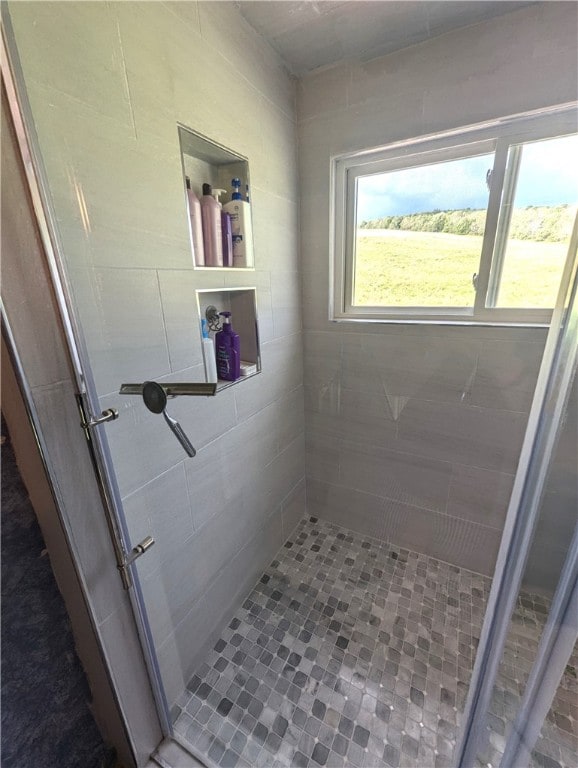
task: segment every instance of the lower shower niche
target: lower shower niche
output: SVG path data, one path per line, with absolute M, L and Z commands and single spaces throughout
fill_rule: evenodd
M 491 584 L 489 578 L 310 517 L 302 521 L 234 616 L 179 700 L 175 736 L 201 753 L 210 767 L 294 766 L 298 768 L 329 766 L 450 768 Z M 500 673 L 490 717 L 491 764 L 498 766 L 505 730 L 519 703 L 519 683 L 527 678 L 533 656 L 526 639 L 526 653 L 519 653 L 520 638 L 515 632 L 508 637 L 508 671 Z M 545 723 L 534 765 L 571 768 L 574 759 L 570 734 L 560 731 L 554 717 Z M 521 593 L 513 619 L 520 625 L 534 626 L 536 644 L 545 618 L 546 598 Z M 549 752 L 550 744 L 558 744 L 555 760 Z
M 256 289 L 252 287 L 246 288 L 201 289 L 196 291 L 205 366 L 206 381 L 217 381 L 217 392 L 250 378 L 261 372 L 261 366 L 256 299 Z M 232 381 L 220 376 L 222 369 L 215 360 L 218 343 L 218 335 L 227 324 L 239 338 L 240 356 L 240 368 L 238 377 Z

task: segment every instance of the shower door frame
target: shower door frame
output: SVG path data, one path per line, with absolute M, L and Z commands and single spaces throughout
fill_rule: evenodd
M 468 766 L 479 730 L 475 728 L 475 718 L 485 714 L 493 684 L 505 638 L 505 629 L 500 623 L 508 622 L 521 578 L 521 565 L 517 562 L 513 579 L 506 583 L 506 577 L 512 574 L 508 558 L 514 555 L 525 562 L 529 546 L 528 524 L 524 531 L 520 528 L 527 517 L 519 507 L 529 488 L 528 478 L 531 463 L 547 423 L 560 416 L 560 406 L 552 413 L 544 413 L 548 385 L 555 384 L 559 395 L 568 381 L 552 380 L 555 366 L 561 363 L 570 341 L 553 329 L 563 316 L 563 308 L 558 306 L 554 313 L 517 471 L 488 606 L 464 715 L 464 726 L 456 754 L 458 766 Z M 50 276 L 64 330 L 65 338 L 73 365 L 78 390 L 88 413 L 97 413 L 100 407 L 81 326 L 79 322 L 67 277 L 47 180 L 8 12 L 3 14 L 2 57 L 2 73 L 34 209 L 46 253 Z M 132 549 L 104 424 L 92 431 L 96 476 L 101 486 L 105 509 L 110 518 L 109 532 L 115 549 L 127 554 Z M 133 585 L 129 590 L 131 604 L 162 729 L 167 736 L 172 736 L 172 725 L 136 566 L 129 565 Z M 566 316 L 576 319 L 578 308 L 576 301 L 577 258 L 567 262 L 562 282 L 567 286 L 574 280 L 571 309 Z M 573 235 L 574 249 L 578 236 L 578 222 Z M 547 448 L 551 455 L 553 443 L 551 438 Z
M 490 701 L 510 626 L 511 618 L 520 589 L 539 513 L 542 495 L 559 434 L 562 416 L 566 407 L 575 374 L 578 349 L 578 212 L 575 219 L 566 261 L 546 343 L 515 478 L 488 601 L 459 737 L 454 756 L 457 765 L 466 768 L 473 766 L 483 738 Z M 563 617 L 569 598 L 563 599 L 561 593 L 572 588 L 571 575 L 575 566 L 572 547 L 563 567 L 547 623 L 549 633 L 553 634 L 551 624 Z M 559 665 L 559 654 L 553 654 L 554 643 L 540 643 L 529 681 L 539 674 L 543 677 L 555 672 Z M 513 729 L 506 744 L 504 755 L 511 754 L 513 741 L 518 741 L 522 736 Z M 528 731 L 525 738 L 532 738 L 532 733 Z M 542 723 L 535 732 L 536 739 Z
M 9 14 L 4 5 L 2 11 L 1 60 L 1 76 L 34 214 L 42 244 L 54 297 L 73 374 L 79 410 L 79 429 L 82 429 L 80 418 L 100 413 L 100 406 L 84 337 L 67 276 L 49 187 Z M 85 431 L 108 530 L 122 580 L 128 593 L 149 680 L 162 732 L 166 736 L 173 736 L 170 715 L 136 564 L 126 562 L 132 547 L 112 459 L 103 423 Z M 26 381 L 26 371 L 20 366 L 19 377 L 34 430 L 38 436 L 39 449 L 52 481 L 54 476 L 40 426 L 40 421 Z M 19 354 L 10 325 L 10 319 L 2 303 L 2 320 L 9 334 L 7 338 L 15 358 L 19 360 Z M 65 526 L 72 558 L 80 571 L 69 528 Z

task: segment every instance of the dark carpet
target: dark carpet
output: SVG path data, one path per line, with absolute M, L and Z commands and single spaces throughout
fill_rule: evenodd
M 6 437 L 1 448 L 2 469 L 1 552 L 1 636 L 2 648 L 1 671 L 1 763 L 3 768 L 96 768 L 108 762 L 110 756 L 89 708 L 90 692 L 83 669 L 76 655 L 66 608 L 55 581 L 41 532 L 18 470 L 7 430 L 2 419 L 2 435 Z

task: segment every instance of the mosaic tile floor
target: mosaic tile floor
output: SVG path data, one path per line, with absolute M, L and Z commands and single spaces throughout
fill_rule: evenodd
M 460 715 L 463 710 L 490 584 L 488 578 L 312 518 L 301 523 L 236 614 L 182 696 L 174 728 L 178 738 L 204 755 L 208 765 L 232 768 L 347 766 L 383 768 L 414 766 L 450 767 Z M 491 754 L 496 759 L 514 697 L 503 697 L 493 713 Z M 535 764 L 541 768 L 574 767 L 546 751 Z M 522 615 L 527 623 L 537 616 L 534 602 Z M 506 677 L 503 687 L 507 693 L 510 679 L 520 681 L 522 676 Z

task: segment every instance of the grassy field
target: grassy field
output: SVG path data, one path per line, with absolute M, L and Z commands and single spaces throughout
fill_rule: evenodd
M 478 236 L 392 230 L 374 230 L 360 229 L 357 236 L 355 302 L 358 306 L 384 305 L 393 306 L 431 306 L 472 307 L 474 301 L 473 274 L 478 271 L 482 239 Z M 568 244 L 512 240 L 508 243 L 498 307 L 553 307 Z

